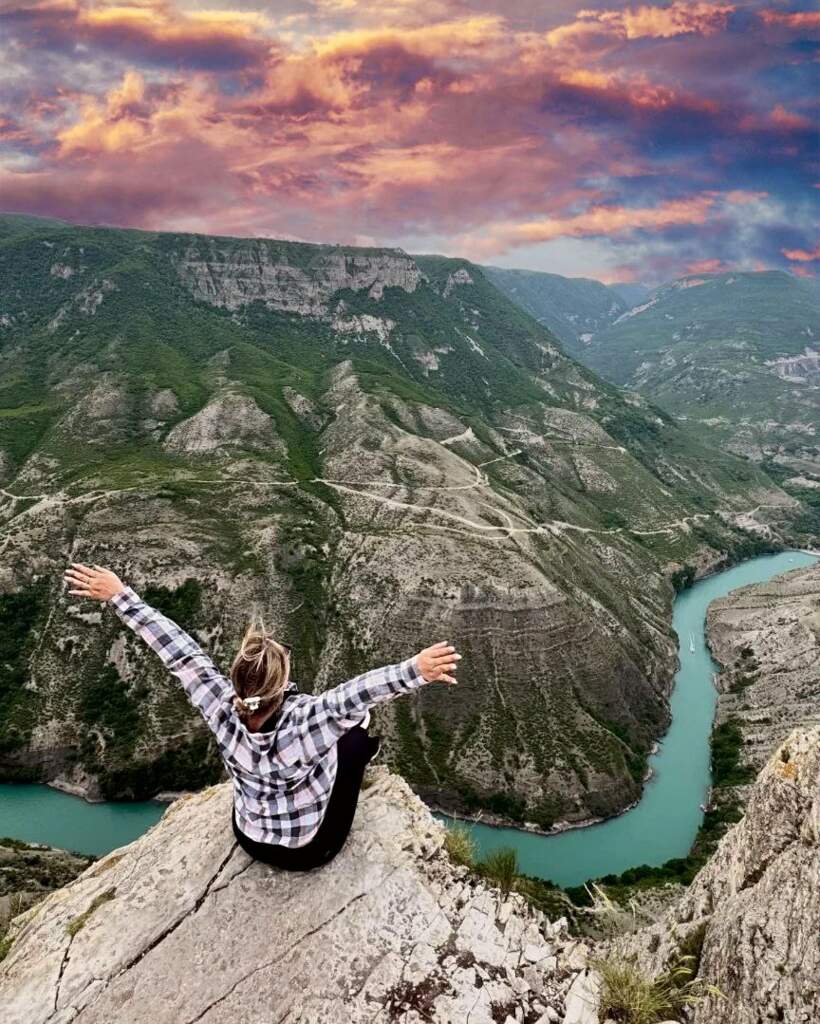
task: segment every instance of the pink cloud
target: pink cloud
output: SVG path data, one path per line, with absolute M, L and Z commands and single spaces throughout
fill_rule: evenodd
M 688 231 L 716 239 L 715 218 L 742 216 L 742 209 L 767 193 L 743 176 L 735 186 L 727 146 L 788 159 L 812 125 L 798 104 L 708 87 L 697 64 L 707 45 L 712 59 L 723 64 L 737 34 L 723 31 L 737 5 L 726 3 L 639 4 L 619 9 L 581 9 L 545 29 L 512 21 L 507 10 L 475 12 L 465 0 L 320 0 L 283 18 L 273 10 L 201 9 L 167 0 L 10 0 L 0 15 L 17 35 L 17 52 L 39 67 L 42 51 L 63 74 L 41 91 L 20 85 L 20 101 L 0 122 L 0 134 L 23 155 L 0 172 L 5 206 L 97 222 L 324 239 L 436 237 L 446 249 L 487 255 L 564 238 L 622 239 Z M 635 267 L 620 263 L 614 273 L 639 275 Z M 694 262 L 691 249 L 679 257 L 680 267 Z
M 765 9 L 757 12 L 760 19 L 767 25 L 776 25 L 799 31 L 814 29 L 820 27 L 820 11 L 787 12 Z
M 685 267 L 684 274 L 698 274 L 719 273 L 727 271 L 732 269 L 732 267 L 719 258 L 705 258 L 688 263 Z
M 817 245 L 813 250 L 795 249 L 781 249 L 781 251 L 786 258 L 791 261 L 804 262 L 808 262 L 820 260 L 820 245 Z M 797 272 L 798 268 L 793 268 L 793 272 Z
M 709 191 L 686 198 L 663 201 L 653 207 L 628 207 L 616 205 L 594 205 L 582 213 L 569 216 L 555 216 L 534 221 L 493 225 L 479 237 L 465 237 L 464 243 L 472 251 L 487 256 L 505 252 L 512 248 L 564 238 L 609 237 L 631 234 L 637 230 L 660 231 L 678 225 L 702 224 L 713 215 L 719 204 L 726 206 L 745 204 L 764 197 L 767 193 L 732 190 L 725 193 Z

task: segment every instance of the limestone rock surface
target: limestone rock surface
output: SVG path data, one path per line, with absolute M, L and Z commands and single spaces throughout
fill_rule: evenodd
M 270 417 L 261 410 L 254 400 L 246 396 L 232 393 L 224 393 L 215 399 L 193 416 L 175 426 L 166 439 L 165 445 L 169 450 L 197 454 L 216 451 L 231 446 L 263 450 L 271 449 L 281 455 L 285 450 L 284 442 L 277 437 Z
M 681 947 L 698 948 L 701 939 L 699 978 L 720 989 L 725 999 L 712 998 L 697 1006 L 692 1015 L 693 1024 L 755 1024 L 776 1020 L 789 1024 L 812 1024 L 820 1019 L 820 902 L 817 895 L 820 890 L 820 728 L 794 731 L 768 760 L 750 793 L 745 817 L 724 836 L 716 852 L 680 900 L 659 923 L 625 940 L 625 944 L 653 974 L 662 969 Z
M 195 1024 L 287 1024 L 335 1024 L 339 1022 L 478 1023 L 563 1020 L 565 994 L 580 976 L 575 943 L 568 938 L 563 920 L 551 925 L 515 895 L 503 896 L 453 866 L 443 849 L 444 831 L 403 781 L 381 769 L 370 772 L 348 844 L 330 866 L 304 874 L 283 872 L 253 861 L 236 846 L 229 824 L 231 792 L 226 784 L 176 802 L 151 831 L 133 844 L 112 853 L 13 923 L 11 951 L 0 967 L 0 997 L 4 1024 Z
M 807 567 L 795 570 L 765 583 L 744 587 L 712 603 L 708 609 L 707 625 L 710 648 L 723 669 L 718 678 L 719 695 L 717 715 L 719 721 L 735 717 L 740 720 L 744 737 L 743 760 L 757 771 L 765 764 L 777 743 L 793 728 L 820 725 L 820 561 Z

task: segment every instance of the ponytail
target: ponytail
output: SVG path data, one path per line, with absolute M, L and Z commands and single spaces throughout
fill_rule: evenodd
M 268 707 L 274 713 L 282 703 L 285 687 L 288 681 L 290 665 L 289 650 L 270 637 L 261 619 L 254 619 L 247 629 L 231 667 L 230 674 L 235 690 L 233 705 L 240 720 L 246 723 L 251 716 L 262 707 Z

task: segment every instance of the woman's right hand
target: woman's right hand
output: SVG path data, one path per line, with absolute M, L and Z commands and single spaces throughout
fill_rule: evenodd
M 112 571 L 99 566 L 88 567 L 80 563 L 71 563 L 70 567 L 64 572 L 64 580 L 72 589 L 68 592 L 74 596 L 84 597 L 104 602 L 109 600 L 124 589 L 124 584 Z
M 439 681 L 452 685 L 456 685 L 457 681 L 451 674 L 457 669 L 457 661 L 461 659 L 461 655 L 455 652 L 454 647 L 443 641 L 435 644 L 419 652 L 414 659 L 421 674 L 427 683 Z

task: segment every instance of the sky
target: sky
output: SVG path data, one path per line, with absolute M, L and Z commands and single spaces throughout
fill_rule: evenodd
M 607 3 L 598 7 L 564 0 L 217 0 L 0 0 L 0 209 L 57 217 L 78 223 L 404 248 L 605 281 L 656 284 L 690 273 L 777 269 L 812 278 L 820 272 L 818 65 L 820 14 L 812 0 L 724 2 Z

